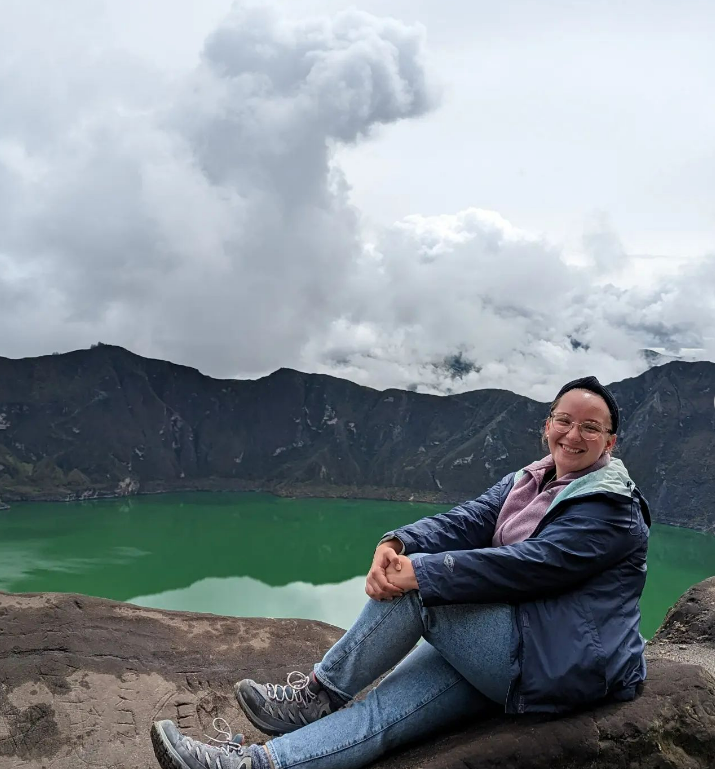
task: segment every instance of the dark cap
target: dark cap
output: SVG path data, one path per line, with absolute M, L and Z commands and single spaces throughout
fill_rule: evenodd
M 564 385 L 558 393 L 553 402 L 557 401 L 567 392 L 576 389 L 588 390 L 602 397 L 607 404 L 611 417 L 612 425 L 611 432 L 616 434 L 619 424 L 619 411 L 617 403 L 612 393 L 598 381 L 596 377 L 592 376 L 588 376 L 571 381 Z

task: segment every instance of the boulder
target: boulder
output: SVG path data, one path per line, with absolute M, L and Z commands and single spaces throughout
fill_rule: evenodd
M 250 726 L 235 703 L 231 687 L 236 679 L 249 676 L 262 680 L 282 680 L 291 670 L 307 670 L 343 632 L 323 623 L 299 620 L 221 617 L 212 615 L 154 610 L 80 595 L 0 593 L 0 768 L 9 769 L 74 769 L 81 764 L 111 769 L 157 768 L 147 731 L 155 718 L 172 718 L 192 737 L 213 734 L 212 719 L 220 715 L 252 741 L 266 739 Z M 559 718 L 536 716 L 499 716 L 454 730 L 385 757 L 376 766 L 382 769 L 495 769 L 500 767 L 534 769 L 709 769 L 715 765 L 715 578 L 690 589 L 669 614 L 649 648 L 649 676 L 638 698 L 630 703 L 610 703 Z

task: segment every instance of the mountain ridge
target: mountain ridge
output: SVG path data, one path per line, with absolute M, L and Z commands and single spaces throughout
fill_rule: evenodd
M 142 492 L 190 489 L 259 489 L 294 495 L 374 497 L 454 502 L 480 494 L 491 483 L 543 454 L 539 435 L 549 405 L 505 390 L 491 389 L 441 396 L 394 389 L 378 390 L 329 375 L 304 373 L 287 367 L 255 380 L 214 379 L 191 367 L 143 357 L 119 347 L 102 344 L 87 350 L 22 359 L 0 358 L 0 498 L 6 502 L 28 499 L 71 499 Z M 652 504 L 655 520 L 705 530 L 714 530 L 715 466 L 711 449 L 715 417 L 715 363 L 675 361 L 612 385 L 624 417 L 617 452 Z

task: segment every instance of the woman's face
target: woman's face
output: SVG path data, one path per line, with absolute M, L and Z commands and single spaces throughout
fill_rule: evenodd
M 555 461 L 557 477 L 585 469 L 598 460 L 604 452 L 612 449 L 616 441 L 616 436 L 606 432 L 601 433 L 593 440 L 587 440 L 582 436 L 578 425 L 573 424 L 568 433 L 560 433 L 555 430 L 550 417 L 546 423 L 545 434 L 550 452 Z M 608 406 L 601 396 L 586 390 L 570 390 L 562 396 L 553 410 L 553 415 L 563 415 L 575 423 L 595 423 L 606 429 L 611 429 L 611 419 Z

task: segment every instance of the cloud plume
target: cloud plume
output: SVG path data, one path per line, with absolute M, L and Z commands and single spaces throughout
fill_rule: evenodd
M 64 59 L 75 64 L 43 83 L 45 131 L 32 120 L 40 111 L 36 101 L 11 92 L 2 108 L 16 119 L 0 124 L 0 193 L 4 202 L 0 234 L 0 255 L 14 267 L 4 270 L 0 282 L 2 324 L 16 340 L 3 351 L 17 355 L 103 339 L 200 367 L 215 374 L 260 371 L 299 361 L 300 348 L 340 310 L 353 266 L 361 248 L 357 214 L 348 202 L 346 181 L 333 162 L 335 144 L 358 141 L 377 126 L 424 114 L 436 101 L 423 65 L 423 29 L 349 10 L 330 19 L 289 23 L 271 6 L 239 4 L 206 42 L 199 67 L 182 82 L 170 82 L 150 71 L 134 73 L 143 85 L 109 75 L 125 64 L 115 56 L 89 61 L 79 43 Z M 9 57 L 0 84 L 16 80 Z M 51 62 L 29 63 L 44 72 Z M 73 95 L 61 101 L 60 90 Z

